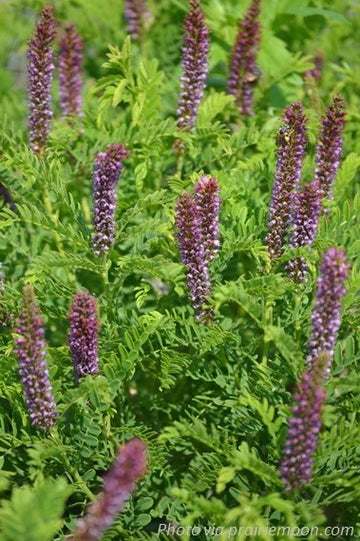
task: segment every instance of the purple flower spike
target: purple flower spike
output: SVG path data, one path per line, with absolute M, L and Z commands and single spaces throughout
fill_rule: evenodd
M 125 0 L 125 18 L 127 25 L 127 29 L 132 38 L 137 41 L 141 41 L 144 33 L 144 29 L 146 20 L 150 17 L 150 13 L 147 4 L 146 0 Z
M 15 339 L 15 352 L 19 360 L 19 372 L 24 391 L 27 407 L 29 411 L 32 425 L 36 426 L 44 430 L 49 430 L 55 423 L 57 415 L 55 411 L 55 404 L 49 379 L 49 374 L 46 360 L 45 341 L 44 337 L 45 333 L 32 286 L 26 285 L 23 291 L 23 301 L 21 313 L 15 331 L 18 335 Z
M 89 374 L 96 374 L 99 370 L 98 347 L 98 341 L 99 321 L 97 315 L 97 300 L 86 291 L 75 294 L 69 315 L 70 326 L 68 340 L 75 371 L 75 378 L 78 383 L 79 378 Z
M 306 141 L 306 119 L 303 106 L 301 102 L 294 102 L 287 107 L 283 117 L 284 125 L 279 129 L 277 142 L 278 148 L 277 153 L 278 157 L 272 196 L 269 214 L 269 233 L 266 239 L 267 246 L 271 259 L 275 259 L 281 256 L 283 247 L 287 240 L 291 219 L 291 215 L 294 204 L 295 195 L 298 190 L 303 162 L 305 155 Z
M 296 196 L 294 204 L 294 216 L 292 222 L 292 229 L 289 244 L 291 248 L 295 248 L 312 245 L 314 241 L 316 234 L 320 217 L 321 205 L 320 191 L 317 182 L 303 185 L 300 191 Z M 300 257 L 290 261 L 287 267 L 289 271 L 289 275 L 294 281 L 305 282 L 308 269 L 305 259 Z
M 204 306 L 210 294 L 210 285 L 209 264 L 214 258 L 219 248 L 219 231 L 218 218 L 220 203 L 218 183 L 215 177 L 201 176 L 195 187 L 195 197 L 185 192 L 177 204 L 175 224 L 178 230 L 177 238 L 182 261 L 188 268 L 187 280 L 189 291 L 189 296 L 198 320 L 205 324 L 213 319 L 213 314 L 210 308 Z
M 121 144 L 112 144 L 107 146 L 106 153 L 97 153 L 96 158 L 93 179 L 94 188 L 93 192 L 94 206 L 94 215 L 93 220 L 95 232 L 93 238 L 94 253 L 97 255 L 107 252 L 115 241 L 115 213 L 117 197 L 115 191 L 116 186 L 123 166 L 123 160 L 131 153 Z
M 101 538 L 104 531 L 111 526 L 123 505 L 135 488 L 138 481 L 146 472 L 147 468 L 147 449 L 145 443 L 140 439 L 134 438 L 119 449 L 117 457 L 112 467 L 104 477 L 104 487 L 102 492 L 97 500 L 90 504 L 84 517 L 78 520 L 76 530 L 70 541 L 96 541 Z
M 190 131 L 194 128 L 199 106 L 201 102 L 206 82 L 206 78 L 208 71 L 209 31 L 205 22 L 205 18 L 200 6 L 200 0 L 190 0 L 190 10 L 184 21 L 183 28 L 185 32 L 184 39 L 184 44 L 182 50 L 182 67 L 181 88 L 177 112 L 177 125 L 180 130 L 186 131 Z M 179 153 L 183 149 L 178 140 L 175 144 L 175 151 Z
M 201 226 L 201 233 L 204 250 L 204 258 L 208 265 L 213 260 L 218 251 L 220 243 L 219 240 L 219 213 L 220 205 L 219 188 L 217 180 L 215 177 L 211 177 L 201 176 L 195 187 L 195 201 L 197 214 L 200 218 Z
M 333 183 L 339 167 L 342 151 L 342 135 L 345 124 L 345 103 L 341 95 L 334 96 L 333 102 L 326 111 L 321 121 L 321 127 L 319 141 L 316 147 L 314 180 L 319 183 L 321 193 L 321 197 L 332 198 Z
M 82 116 L 82 72 L 83 50 L 83 44 L 82 39 L 76 30 L 74 24 L 67 24 L 60 39 L 59 68 L 59 85 L 60 105 L 65 116 L 72 115 Z
M 284 457 L 281 463 L 280 475 L 285 485 L 286 493 L 295 489 L 299 489 L 310 481 L 312 473 L 313 457 L 316 448 L 321 427 L 321 414 L 326 395 L 323 385 L 325 377 L 326 367 L 329 362 L 329 355 L 326 351 L 318 355 L 311 369 L 304 372 L 294 397 L 295 404 L 292 410 L 293 414 L 289 421 L 289 427 L 284 450 Z
M 304 73 L 304 77 L 306 78 L 307 77 L 312 79 L 317 82 L 321 79 L 321 74 L 324 62 L 324 56 L 322 52 L 318 51 L 315 55 L 313 59 L 314 67 L 308 70 Z
M 30 42 L 27 56 L 29 60 L 28 73 L 29 118 L 28 119 L 30 148 L 37 154 L 41 154 L 45 148 L 50 129 L 50 121 L 52 117 L 52 112 L 50 107 L 51 101 L 51 96 L 52 74 L 54 69 L 52 45 L 55 39 L 56 29 L 56 25 L 53 13 L 53 7 L 49 5 L 44 7 L 41 13 L 40 19 L 36 27 L 34 35 Z
M 203 315 L 203 306 L 210 293 L 210 282 L 208 266 L 205 257 L 205 248 L 202 242 L 201 219 L 197 212 L 196 203 L 189 193 L 184 193 L 182 197 L 178 202 L 176 212 L 176 219 L 175 223 L 178 230 L 177 237 L 182 261 L 188 268 L 187 280 L 189 291 L 189 296 L 195 311 L 199 313 L 198 318 L 201 319 Z
M 333 247 L 327 250 L 323 257 L 320 269 L 321 274 L 317 282 L 316 300 L 312 315 L 311 336 L 308 345 L 309 353 L 307 359 L 308 364 L 310 368 L 321 351 L 327 351 L 330 359 L 328 370 L 329 371 L 333 356 L 337 335 L 340 325 L 340 319 L 341 301 L 347 291 L 344 284 L 347 277 L 350 266 L 346 263 L 346 252 Z
M 261 0 L 253 0 L 250 5 L 246 14 L 244 20 L 238 22 L 239 27 L 235 43 L 232 51 L 230 63 L 230 74 L 228 82 L 228 90 L 230 94 L 234 95 L 236 103 L 241 113 L 247 115 L 253 115 L 253 89 L 261 73 L 256 63 L 257 52 L 260 40 L 260 24 L 257 20 L 260 14 Z

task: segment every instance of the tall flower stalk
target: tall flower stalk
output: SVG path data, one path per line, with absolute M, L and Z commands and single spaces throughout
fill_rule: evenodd
M 147 0 L 125 0 L 125 18 L 127 25 L 127 29 L 132 38 L 136 41 L 141 41 L 143 37 L 144 33 L 146 20 L 150 17 L 150 13 L 147 4 Z
M 346 252 L 333 247 L 326 251 L 322 259 L 320 270 L 320 275 L 317 282 L 316 299 L 311 318 L 311 336 L 309 340 L 308 347 L 309 352 L 307 358 L 308 365 L 311 367 L 315 360 L 322 351 L 327 351 L 329 356 L 330 361 L 327 369 L 330 370 L 330 366 L 334 353 L 334 349 L 340 324 L 340 320 L 341 302 L 346 292 L 345 284 L 350 266 L 346 262 Z
M 69 329 L 68 340 L 75 372 L 75 378 L 78 383 L 79 378 L 91 374 L 96 374 L 99 370 L 98 347 L 98 340 L 99 322 L 97 314 L 97 300 L 86 291 L 83 291 L 76 294 L 73 301 L 69 315 L 70 328 Z
M 39 155 L 44 151 L 50 130 L 50 122 L 52 117 L 51 104 L 51 94 L 52 76 L 54 68 L 52 46 L 55 39 L 56 31 L 56 25 L 53 13 L 53 7 L 50 5 L 43 7 L 40 17 L 40 19 L 35 29 L 34 35 L 30 42 L 27 56 L 29 61 L 28 68 L 28 81 L 29 115 L 28 121 L 29 133 L 29 142 L 32 150 Z
M 74 25 L 69 23 L 65 26 L 64 31 L 60 38 L 59 69 L 59 85 L 60 105 L 64 116 L 74 115 L 82 116 L 82 73 L 83 51 L 83 44 L 82 39 L 76 30 Z
M 106 152 L 98 153 L 95 158 L 95 165 L 93 179 L 93 202 L 94 206 L 93 215 L 93 220 L 94 230 L 93 241 L 94 253 L 97 255 L 107 252 L 115 241 L 115 214 L 117 198 L 115 191 L 117 183 L 123 167 L 123 160 L 130 154 L 123 144 L 112 144 L 107 147 Z
M 345 103 L 342 96 L 336 95 L 333 99 L 332 103 L 326 110 L 321 120 L 321 127 L 319 140 L 316 147 L 315 164 L 314 181 L 318 182 L 321 193 L 321 197 L 332 199 L 332 193 L 334 181 L 340 164 L 343 143 L 342 136 L 345 124 Z
M 209 31 L 205 22 L 205 18 L 200 6 L 200 0 L 190 0 L 190 10 L 184 21 L 183 28 L 185 32 L 184 38 L 184 44 L 182 50 L 182 66 L 181 87 L 177 112 L 177 125 L 179 130 L 184 131 L 190 131 L 194 128 L 199 106 L 203 96 L 208 70 L 209 36 Z M 180 154 L 184 151 L 184 147 L 181 142 L 177 140 L 174 147 L 175 153 Z
M 303 106 L 301 102 L 294 102 L 287 107 L 284 113 L 283 119 L 284 125 L 280 128 L 278 136 L 277 164 L 270 208 L 269 213 L 269 233 L 266 239 L 267 247 L 270 256 L 272 260 L 280 257 L 282 253 L 284 245 L 288 242 L 289 232 L 294 204 L 299 187 L 306 145 L 306 119 Z
M 134 438 L 119 449 L 116 459 L 112 467 L 104 477 L 104 488 L 97 500 L 90 504 L 88 508 L 85 516 L 77 521 L 75 533 L 69 538 L 73 541 L 96 541 L 101 539 L 103 532 L 111 526 L 123 505 L 135 488 L 138 481 L 146 472 L 147 468 L 147 449 L 145 443 L 138 438 Z
M 177 228 L 177 238 L 182 261 L 188 267 L 187 280 L 190 300 L 195 311 L 197 319 L 203 323 L 207 323 L 213 319 L 213 312 L 206 304 L 209 298 L 211 289 L 209 269 L 210 262 L 214 259 L 219 247 L 219 211 L 220 203 L 218 183 L 216 177 L 201 176 L 195 187 L 195 193 L 193 197 L 186 191 L 177 203 L 175 223 Z
M 15 352 L 18 358 L 20 368 L 19 372 L 24 391 L 27 406 L 32 424 L 44 430 L 49 430 L 55 423 L 56 418 L 55 403 L 52 393 L 46 359 L 45 331 L 42 322 L 32 286 L 26 285 L 23 291 L 23 298 L 22 307 L 15 331 L 17 335 L 15 339 Z
M 285 490 L 289 492 L 295 489 L 299 489 L 311 480 L 313 461 L 313 456 L 315 452 L 321 427 L 321 414 L 326 396 L 326 392 L 323 386 L 325 378 L 326 367 L 329 362 L 329 352 L 321 352 L 315 360 L 311 370 L 306 370 L 302 375 L 293 398 L 295 403 L 292 410 L 292 416 L 289 421 L 289 427 L 284 449 L 284 455 L 280 467 L 280 475 L 285 485 Z
M 256 64 L 256 60 L 260 39 L 260 34 L 261 28 L 258 19 L 261 7 L 261 0 L 252 0 L 244 19 L 238 22 L 239 27 L 236 39 L 232 51 L 230 63 L 230 73 L 228 83 L 228 92 L 233 95 L 240 112 L 245 115 L 253 115 L 253 89 L 260 75 L 260 70 Z

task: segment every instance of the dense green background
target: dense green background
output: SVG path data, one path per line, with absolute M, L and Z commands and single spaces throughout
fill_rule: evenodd
M 10 313 L 18 314 L 23 283 L 33 283 L 46 325 L 51 377 L 60 414 L 57 430 L 47 437 L 30 427 L 18 375 L 10 328 L 1 336 L 0 389 L 0 487 L 3 505 L 0 515 L 2 541 L 64 540 L 91 496 L 101 490 L 101 477 L 113 460 L 117 445 L 137 434 L 149 443 L 150 470 L 104 540 L 158 539 L 158 522 L 226 526 L 282 525 L 299 526 L 352 525 L 360 539 L 359 298 L 360 198 L 358 189 L 360 94 L 360 3 L 353 1 L 265 0 L 261 20 L 264 32 L 258 59 L 264 75 L 255 93 L 255 117 L 241 120 L 226 90 L 229 57 L 236 30 L 236 20 L 246 12 L 247 1 L 204 0 L 203 7 L 211 33 L 210 73 L 195 132 L 189 137 L 182 178 L 177 177 L 172 145 L 176 134 L 176 112 L 180 73 L 181 25 L 188 6 L 184 0 L 149 1 L 153 17 L 143 47 L 127 42 L 122 1 L 78 0 L 54 2 L 58 22 L 74 21 L 85 42 L 85 118 L 82 126 L 71 126 L 60 117 L 56 80 L 53 93 L 55 114 L 47 159 L 40 163 L 27 145 L 26 49 L 43 2 L 19 0 L 0 4 L 0 179 L 12 193 L 17 206 L 16 214 L 3 207 L 0 213 L 0 259 L 3 263 L 7 288 L 2 303 Z M 320 49 L 326 58 L 318 89 L 322 111 L 340 91 L 348 103 L 343 160 L 337 179 L 331 215 L 323 218 L 313 252 L 305 254 L 312 272 L 306 286 L 290 283 L 281 265 L 270 273 L 264 243 L 275 163 L 275 141 L 283 110 L 292 100 L 303 99 L 309 120 L 309 144 L 303 179 L 310 180 L 313 169 L 313 153 L 319 126 L 319 112 L 313 109 L 302 75 L 311 65 L 311 57 Z M 315 461 L 313 482 L 297 494 L 285 495 L 277 474 L 295 382 L 303 369 L 316 278 L 322 251 L 334 245 L 346 248 L 352 267 L 325 410 L 323 427 Z M 221 250 L 212 268 L 213 298 L 218 324 L 208 328 L 197 325 L 188 302 L 184 268 L 180 263 L 174 235 L 173 216 L 177 197 L 192 185 L 200 172 L 217 175 L 221 188 Z M 118 187 L 117 240 L 106 262 L 93 256 L 90 243 L 93 155 L 113 142 L 125 143 L 131 151 Z M 74 293 L 85 288 L 98 297 L 101 319 L 100 376 L 86 378 L 76 388 L 66 339 L 68 310 Z M 193 539 L 216 539 L 203 533 Z M 263 534 L 256 539 L 274 539 Z

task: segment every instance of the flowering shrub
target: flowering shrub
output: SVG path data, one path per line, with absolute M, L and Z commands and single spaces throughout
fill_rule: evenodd
M 55 2 L 53 7 L 23 0 L 3 4 L 0 56 L 0 332 L 0 537 L 3 541 L 196 539 L 239 540 L 300 539 L 294 528 L 311 530 L 306 539 L 357 539 L 359 507 L 359 373 L 360 197 L 358 188 L 360 88 L 358 80 L 360 14 L 355 1 L 325 0 L 290 2 L 192 0 L 188 1 Z

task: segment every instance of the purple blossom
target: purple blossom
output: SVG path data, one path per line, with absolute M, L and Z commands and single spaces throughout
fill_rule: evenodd
M 45 148 L 50 129 L 50 121 L 52 117 L 51 105 L 51 96 L 52 74 L 54 69 L 52 45 L 55 39 L 56 29 L 56 25 L 53 13 L 53 7 L 50 5 L 43 7 L 41 14 L 40 19 L 36 27 L 34 35 L 29 44 L 28 57 L 29 61 L 28 70 L 29 119 L 28 119 L 30 147 L 37 154 L 41 154 Z
M 86 290 L 76 294 L 73 301 L 69 315 L 69 320 L 70 326 L 68 340 L 75 371 L 75 378 L 77 382 L 80 377 L 90 374 L 96 374 L 99 370 L 98 347 L 98 341 L 99 321 L 97 315 L 97 301 Z
M 321 205 L 321 200 L 319 187 L 316 181 L 311 183 L 303 185 L 298 193 L 295 197 L 292 223 L 292 227 L 289 244 L 290 248 L 295 248 L 312 245 L 314 241 L 316 234 L 320 217 Z M 289 276 L 295 281 L 305 282 L 308 269 L 305 259 L 301 257 L 297 257 L 290 261 L 287 267 L 289 271 Z
M 205 18 L 200 6 L 200 0 L 190 0 L 190 10 L 184 21 L 183 28 L 185 32 L 184 38 L 184 44 L 182 50 L 182 67 L 181 88 L 178 105 L 177 114 L 177 125 L 180 130 L 185 131 L 190 131 L 194 128 L 199 106 L 203 96 L 208 70 L 209 36 L 209 31 L 205 22 Z M 183 149 L 180 141 L 175 141 L 175 151 L 180 154 Z
M 333 102 L 325 112 L 321 120 L 321 127 L 319 140 L 316 147 L 314 181 L 318 182 L 320 187 L 322 197 L 332 198 L 333 183 L 339 167 L 342 151 L 342 135 L 345 124 L 345 103 L 341 95 L 335 95 Z
M 315 360 L 312 368 L 303 373 L 294 396 L 293 414 L 289 421 L 289 427 L 284 450 L 284 456 L 281 462 L 280 475 L 285 485 L 286 492 L 300 488 L 310 481 L 312 473 L 313 457 L 316 448 L 321 427 L 321 414 L 326 395 L 323 385 L 325 379 L 326 367 L 329 362 L 329 352 L 321 352 Z
M 82 97 L 81 93 L 83 84 L 82 79 L 83 45 L 82 38 L 77 32 L 73 24 L 67 24 L 60 39 L 59 68 L 59 85 L 60 105 L 65 116 L 72 115 L 82 116 Z
M 320 80 L 324 61 L 324 56 L 322 52 L 318 51 L 315 55 L 313 59 L 314 67 L 308 70 L 304 73 L 304 77 L 306 78 L 310 78 L 317 82 Z
M 127 29 L 129 33 L 134 40 L 141 41 L 143 36 L 146 19 L 150 18 L 150 13 L 147 4 L 146 0 L 125 0 L 125 18 L 127 25 Z
M 32 424 L 44 430 L 50 429 L 55 423 L 57 415 L 55 411 L 55 404 L 49 379 L 49 374 L 46 360 L 45 341 L 44 337 L 45 333 L 32 286 L 26 285 L 23 291 L 23 300 L 21 313 L 15 331 L 18 335 L 15 339 L 15 352 L 19 360 L 19 372 L 24 391 L 27 407 L 29 411 Z
M 341 301 L 346 292 L 345 284 L 350 266 L 346 262 L 346 252 L 333 247 L 325 251 L 320 268 L 320 276 L 317 282 L 316 299 L 311 319 L 311 337 L 308 344 L 309 353 L 307 359 L 308 365 L 311 367 L 315 360 L 322 351 L 327 351 L 330 359 L 328 370 L 330 370 L 330 366 L 334 353 L 334 349 L 340 324 L 340 319 Z
M 283 247 L 287 243 L 295 197 L 298 190 L 303 162 L 305 155 L 306 141 L 306 119 L 303 106 L 301 102 L 292 102 L 285 111 L 283 118 L 284 124 L 279 130 L 277 143 L 278 147 L 277 153 L 278 157 L 273 188 L 272 199 L 269 212 L 269 233 L 266 239 L 267 246 L 271 259 L 275 259 L 281 256 Z
M 219 246 L 219 233 L 218 218 L 220 199 L 218 194 L 219 188 L 215 177 L 208 178 L 202 175 L 196 184 L 194 198 L 186 191 L 177 203 L 175 223 L 178 231 L 177 236 L 182 262 L 188 267 L 187 281 L 190 299 L 199 321 L 205 323 L 213 319 L 213 314 L 210 308 L 205 306 L 206 302 L 210 295 L 210 285 L 209 264 L 214 258 Z
M 122 144 L 112 144 L 107 147 L 106 152 L 98 153 L 96 157 L 93 179 L 94 188 L 93 191 L 94 207 L 93 216 L 94 230 L 93 241 L 94 251 L 96 255 L 107 252 L 115 240 L 115 213 L 117 197 L 115 191 L 116 186 L 123 166 L 123 160 L 130 154 Z
M 139 479 L 146 473 L 147 467 L 147 449 L 145 443 L 140 439 L 134 438 L 120 448 L 114 463 L 112 467 L 104 477 L 104 488 L 97 500 L 90 504 L 88 508 L 85 516 L 77 521 L 76 530 L 70 541 L 96 541 L 100 539 L 104 531 L 111 526 L 124 503 L 129 497 Z
M 261 0 L 253 0 L 250 5 L 244 19 L 237 22 L 239 26 L 237 36 L 232 51 L 230 62 L 230 74 L 228 82 L 228 91 L 235 97 L 235 101 L 241 113 L 247 115 L 252 115 L 253 111 L 252 107 L 253 103 L 253 88 L 257 81 L 261 73 L 256 63 L 257 52 L 260 40 L 260 24 L 257 20 L 260 14 Z

